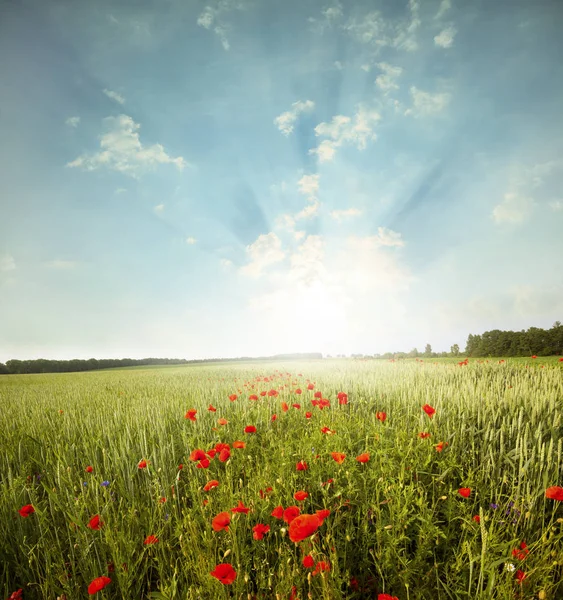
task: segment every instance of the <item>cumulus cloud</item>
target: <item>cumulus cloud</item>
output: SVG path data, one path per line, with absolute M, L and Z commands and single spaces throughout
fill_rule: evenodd
M 504 200 L 495 207 L 492 212 L 492 218 L 497 223 L 509 223 L 516 224 L 525 221 L 531 214 L 535 204 L 534 200 L 530 198 L 513 192 L 509 192 L 504 195 Z
M 240 268 L 240 272 L 244 275 L 252 277 L 256 277 L 260 276 L 265 268 L 283 260 L 285 256 L 282 246 L 281 241 L 273 231 L 267 234 L 261 234 L 254 243 L 246 247 L 246 252 L 249 259 L 249 263 Z
M 440 19 L 450 10 L 451 6 L 451 0 L 441 0 L 441 2 L 438 10 L 434 18 L 438 20 L 439 19 Z
M 434 38 L 435 45 L 444 48 L 449 48 L 453 46 L 454 38 L 457 32 L 457 30 L 451 25 L 444 29 L 437 35 Z
M 558 212 L 563 211 L 563 200 L 554 200 L 549 203 L 550 208 L 554 211 Z
M 141 143 L 139 136 L 140 125 L 134 122 L 132 118 L 123 114 L 116 117 L 107 117 L 104 121 L 105 132 L 100 136 L 100 151 L 90 155 L 85 154 L 68 163 L 67 167 L 76 167 L 91 171 L 104 167 L 135 178 L 147 171 L 163 164 L 173 164 L 181 171 L 187 164 L 183 157 L 171 157 L 160 143 L 146 146 Z
M 319 174 L 307 174 L 302 176 L 298 183 L 299 192 L 306 196 L 310 199 L 314 199 L 317 195 L 319 190 L 320 184 L 320 178 Z
M 381 62 L 376 65 L 383 72 L 376 79 L 376 85 L 385 93 L 399 89 L 399 86 L 396 81 L 401 74 L 403 70 L 401 67 L 393 66 L 385 62 Z
M 374 128 L 379 121 L 381 117 L 377 111 L 368 109 L 362 106 L 359 106 L 353 118 L 341 115 L 334 116 L 330 123 L 323 122 L 316 126 L 315 131 L 317 137 L 327 138 L 321 142 L 318 147 L 310 150 L 310 154 L 317 154 L 320 162 L 326 162 L 332 160 L 338 147 L 345 145 L 352 145 L 360 150 L 364 150 L 367 146 L 368 142 L 376 139 Z
M 437 93 L 432 93 L 424 91 L 412 86 L 410 90 L 411 97 L 413 102 L 412 107 L 405 111 L 405 115 L 410 115 L 416 117 L 432 116 L 440 113 L 447 107 L 451 99 L 451 94 L 445 92 Z
M 350 243 L 354 245 L 355 247 L 364 251 L 367 251 L 382 247 L 403 247 L 405 244 L 400 233 L 384 227 L 378 227 L 378 232 L 376 235 L 361 237 L 352 236 L 350 239 Z
M 360 209 L 354 208 L 350 208 L 348 209 L 344 209 L 334 210 L 329 213 L 330 216 L 337 221 L 340 222 L 348 218 L 353 217 L 359 216 L 363 213 Z
M 106 89 L 104 89 L 103 92 L 107 97 L 113 100 L 122 105 L 125 103 L 125 98 L 117 92 Z
M 154 207 L 154 211 L 157 213 L 161 213 L 164 211 L 165 205 L 161 203 L 162 204 L 159 204 Z
M 76 128 L 80 122 L 80 117 L 78 116 L 74 116 L 66 119 L 65 123 L 66 125 L 71 127 Z
M 292 108 L 278 116 L 274 119 L 274 123 L 285 136 L 289 136 L 293 132 L 295 123 L 301 113 L 311 111 L 315 106 L 314 102 L 310 100 L 298 101 L 292 104 Z
M 6 272 L 11 271 L 16 269 L 16 264 L 15 260 L 13 256 L 9 254 L 0 255 L 0 272 Z
M 230 50 L 230 43 L 227 34 L 230 29 L 230 25 L 228 21 L 229 15 L 235 11 L 242 11 L 247 9 L 247 3 L 245 0 L 219 0 L 214 3 L 206 6 L 198 16 L 197 23 L 199 26 L 211 31 L 218 37 L 225 51 Z
M 186 242 L 188 245 L 192 245 L 196 244 L 197 241 L 196 238 L 190 236 L 186 240 Z

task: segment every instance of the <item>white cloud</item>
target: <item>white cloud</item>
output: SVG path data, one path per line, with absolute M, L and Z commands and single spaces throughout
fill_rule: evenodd
M 448 105 L 451 99 L 451 94 L 445 92 L 432 94 L 432 93 L 420 90 L 414 86 L 410 87 L 410 92 L 413 102 L 413 106 L 405 111 L 405 115 L 411 115 L 415 117 L 420 117 L 436 115 L 445 109 Z
M 116 188 L 114 192 L 116 195 L 122 194 L 127 192 L 127 189 L 125 188 Z
M 0 256 L 0 272 L 6 272 L 11 271 L 16 269 L 16 265 L 15 260 L 12 255 L 6 254 Z
M 81 120 L 79 116 L 73 116 L 75 117 L 70 117 L 66 119 L 65 124 L 68 126 L 75 128 L 77 127 Z
M 550 208 L 554 211 L 563 211 L 563 200 L 554 200 L 549 203 Z
M 330 123 L 321 122 L 315 129 L 315 133 L 319 137 L 329 138 L 322 141 L 318 147 L 309 151 L 312 154 L 317 154 L 321 163 L 332 160 L 337 148 L 345 144 L 353 145 L 360 150 L 364 150 L 367 146 L 368 141 L 376 140 L 376 135 L 373 130 L 375 126 L 381 118 L 378 112 L 359 106 L 353 119 L 347 116 L 340 115 L 334 116 Z
M 313 199 L 310 204 L 306 206 L 299 212 L 295 216 L 295 220 L 298 220 L 311 218 L 317 215 L 320 207 L 320 203 L 317 199 Z
M 362 64 L 360 68 L 366 72 L 369 72 L 371 69 L 371 65 L 367 64 Z
M 359 238 L 354 236 L 350 238 L 350 242 L 357 248 L 366 251 L 373 250 L 382 247 L 403 247 L 405 244 L 400 233 L 384 227 L 378 227 L 378 232 L 376 235 L 363 237 Z
M 75 261 L 67 260 L 56 259 L 46 263 L 46 267 L 57 270 L 70 270 L 75 268 L 79 264 Z
M 242 11 L 247 9 L 247 2 L 244 0 L 217 0 L 214 4 L 205 6 L 203 10 L 198 17 L 197 22 L 199 26 L 211 31 L 219 38 L 223 47 L 227 52 L 230 48 L 230 43 L 226 35 L 230 29 L 230 25 L 228 21 L 229 14 L 237 10 Z
M 68 163 L 67 167 L 78 167 L 91 171 L 103 167 L 123 173 L 132 177 L 137 177 L 144 172 L 161 164 L 173 164 L 181 171 L 187 164 L 183 157 L 172 157 L 166 153 L 162 145 L 157 143 L 146 147 L 141 143 L 138 132 L 140 125 L 134 122 L 132 118 L 123 114 L 117 117 L 108 117 L 104 119 L 105 131 L 100 137 L 100 151 L 90 155 L 85 154 Z
M 419 47 L 415 35 L 421 24 L 419 13 L 420 5 L 418 0 L 409 0 L 408 6 L 410 14 L 410 19 L 403 23 L 400 23 L 396 28 L 396 32 L 391 45 L 396 48 L 408 51 L 414 51 Z
M 220 265 L 225 269 L 226 269 L 230 268 L 233 264 L 231 260 L 229 259 L 223 258 L 221 259 L 220 260 Z
M 196 244 L 197 241 L 196 238 L 190 236 L 186 240 L 186 242 L 188 245 L 192 245 Z
M 329 213 L 332 218 L 339 222 L 343 221 L 345 219 L 352 217 L 360 216 L 363 212 L 359 209 L 355 208 L 350 208 L 348 209 L 344 209 L 334 210 Z
M 451 25 L 444 29 L 437 35 L 434 38 L 435 45 L 444 48 L 449 48 L 453 46 L 454 38 L 457 32 L 457 30 Z
M 292 215 L 288 214 L 282 214 L 276 218 L 276 228 L 286 230 L 292 232 L 295 226 L 295 219 Z
M 125 103 L 125 98 L 117 92 L 106 89 L 104 89 L 103 92 L 107 97 L 117 102 L 122 105 Z
M 320 178 L 319 174 L 314 174 L 310 175 L 303 175 L 301 179 L 298 182 L 298 187 L 300 193 L 306 196 L 310 199 L 316 198 L 320 185 Z
M 434 19 L 439 19 L 444 16 L 444 14 L 450 10 L 451 6 L 451 0 L 441 0 L 441 2 L 438 11 L 435 16 Z
M 384 72 L 376 78 L 376 84 L 382 91 L 386 93 L 393 90 L 399 89 L 399 85 L 396 83 L 396 79 L 402 74 L 403 68 L 394 66 L 384 62 L 377 63 L 378 68 Z
M 283 113 L 274 119 L 274 123 L 282 133 L 286 136 L 290 135 L 293 131 L 295 123 L 301 113 L 311 111 L 315 106 L 314 102 L 310 100 L 298 101 L 292 104 L 292 108 L 288 111 Z
M 246 247 L 246 252 L 250 260 L 248 264 L 240 268 L 240 272 L 245 275 L 252 277 L 256 277 L 260 276 L 263 270 L 267 267 L 283 260 L 285 256 L 282 246 L 281 241 L 273 231 L 267 234 L 261 234 L 254 243 Z
M 294 238 L 297 242 L 298 241 L 304 238 L 306 234 L 306 232 L 302 230 L 300 230 L 294 232 Z
M 159 204 L 154 207 L 154 211 L 157 213 L 161 213 L 164 211 L 165 205 L 163 204 Z
M 520 223 L 524 221 L 530 216 L 535 204 L 534 199 L 511 192 L 504 195 L 504 200 L 493 209 L 492 213 L 492 217 L 496 223 Z

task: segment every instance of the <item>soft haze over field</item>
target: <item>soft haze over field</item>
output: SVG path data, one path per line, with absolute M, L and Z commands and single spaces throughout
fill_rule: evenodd
M 285 351 L 374 352 L 432 345 L 438 351 L 483 330 L 549 327 L 563 312 L 563 123 L 562 4 L 546 0 L 462 3 L 447 0 L 398 2 L 236 1 L 46 2 L 5 0 L 0 5 L 0 312 L 0 358 L 123 356 L 168 356 L 197 357 L 270 354 Z

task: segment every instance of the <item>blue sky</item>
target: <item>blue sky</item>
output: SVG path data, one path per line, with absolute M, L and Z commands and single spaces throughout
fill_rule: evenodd
M 255 356 L 281 352 L 368 353 L 465 345 L 467 334 L 497 328 L 549 327 L 563 315 L 563 72 L 562 5 L 557 2 L 426 0 L 363 2 L 216 0 L 208 3 L 176 0 L 7 2 L 0 4 L 0 358 L 178 357 Z

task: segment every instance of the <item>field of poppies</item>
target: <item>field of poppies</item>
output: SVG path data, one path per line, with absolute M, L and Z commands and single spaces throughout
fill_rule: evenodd
M 0 598 L 18 599 L 246 599 L 420 599 L 563 599 L 563 361 L 531 358 L 481 361 L 371 361 L 327 360 L 304 363 L 251 363 L 135 369 L 84 373 L 0 377 Z

